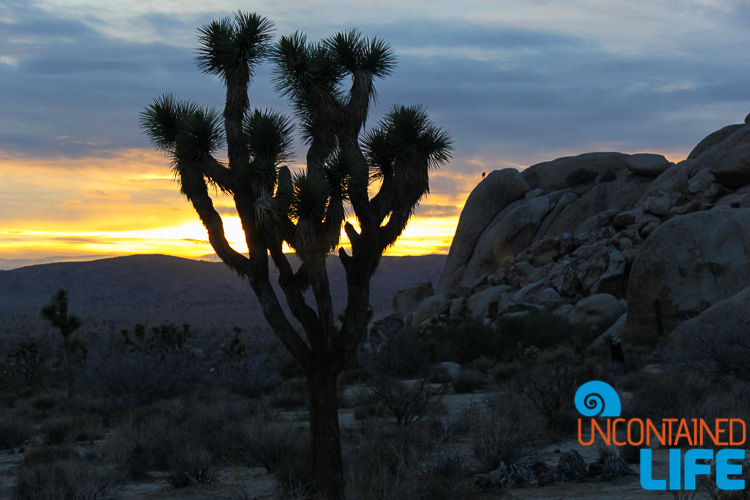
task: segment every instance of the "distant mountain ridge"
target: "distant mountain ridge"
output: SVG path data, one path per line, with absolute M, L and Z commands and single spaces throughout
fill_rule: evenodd
M 228 332 L 234 325 L 249 330 L 268 330 L 259 305 L 248 284 L 221 263 L 200 261 L 162 255 L 135 255 L 84 262 L 66 262 L 34 265 L 0 272 L 0 333 L 38 333 L 50 329 L 39 317 L 39 311 L 59 287 L 67 288 L 70 298 L 70 310 L 84 319 L 84 331 L 113 332 L 141 323 L 151 326 L 166 323 L 180 324 L 187 323 L 200 332 Z M 371 290 L 371 303 L 376 311 L 390 308 L 392 295 L 398 288 L 420 281 L 436 281 L 447 257 L 441 254 L 415 257 L 384 257 L 373 278 Z M 339 312 L 345 305 L 345 281 L 343 269 L 335 256 L 329 260 L 329 273 L 335 309 Z

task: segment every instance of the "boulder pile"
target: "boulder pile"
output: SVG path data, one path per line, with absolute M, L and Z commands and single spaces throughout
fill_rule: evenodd
M 703 139 L 684 160 L 676 164 L 657 154 L 590 153 L 537 164 L 520 171 L 510 168 L 491 172 L 471 193 L 461 214 L 447 261 L 434 291 L 425 284 L 396 293 L 393 312 L 379 316 L 378 321 L 395 316 L 415 328 L 439 314 L 457 314 L 462 311 L 491 324 L 506 316 L 547 310 L 574 324 L 593 324 L 616 321 L 617 334 L 671 329 L 750 286 L 750 114 L 743 124 L 729 125 Z

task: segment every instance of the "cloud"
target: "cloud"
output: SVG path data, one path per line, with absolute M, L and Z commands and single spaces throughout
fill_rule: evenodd
M 750 53 L 745 49 L 750 31 L 750 6 L 742 0 L 634 1 L 580 0 L 561 6 L 547 0 L 450 2 L 446 0 L 409 2 L 275 2 L 260 0 L 252 7 L 277 22 L 277 36 L 302 28 L 313 39 L 356 26 L 393 44 L 400 62 L 394 76 L 376 83 L 380 97 L 366 124 L 371 128 L 393 103 L 425 103 L 432 120 L 451 134 L 456 146 L 452 162 L 431 175 L 431 192 L 412 223 L 426 227 L 413 241 L 454 232 L 448 225 L 483 172 L 506 167 L 522 167 L 557 157 L 597 150 L 661 153 L 680 161 L 705 135 L 729 123 L 739 123 L 750 110 Z M 56 224 L 76 223 L 82 230 L 156 228 L 170 220 L 195 220 L 194 213 L 171 178 L 169 160 L 155 152 L 139 129 L 138 115 L 150 101 L 165 92 L 220 108 L 225 96 L 217 78 L 201 74 L 194 64 L 195 28 L 237 8 L 227 0 L 204 4 L 166 0 L 157 4 L 137 2 L 115 4 L 102 0 L 6 0 L 0 18 L 0 168 L 4 176 L 0 221 L 9 229 L 36 227 L 51 232 Z M 271 66 L 260 66 L 251 88 L 251 105 L 289 111 L 288 103 L 273 90 Z M 224 216 L 236 215 L 222 198 L 216 207 Z M 295 162 L 304 160 L 304 149 L 299 141 Z M 442 219 L 441 226 L 423 226 L 431 218 Z
M 417 212 L 420 217 L 444 217 L 459 216 L 462 207 L 459 207 L 448 205 L 422 204 L 419 207 Z
M 594 21 L 615 24 L 615 4 L 604 4 L 594 13 L 587 1 L 562 16 L 575 26 L 574 14 L 588 30 L 575 30 L 551 23 L 549 7 L 535 2 L 512 9 L 471 4 L 455 20 L 437 10 L 427 16 L 415 17 L 424 6 L 406 9 L 402 19 L 382 13 L 369 20 L 360 14 L 371 8 L 367 3 L 351 9 L 348 19 L 363 19 L 362 31 L 391 41 L 400 56 L 396 76 L 378 83 L 381 104 L 372 112 L 372 124 L 394 103 L 425 102 L 434 120 L 448 129 L 456 140 L 458 155 L 477 153 L 514 163 L 527 164 L 547 159 L 561 151 L 584 151 L 593 144 L 609 144 L 628 150 L 689 149 L 692 144 L 717 127 L 745 116 L 728 117 L 727 106 L 750 107 L 745 90 L 750 79 L 750 58 L 719 39 L 709 38 L 727 14 L 708 2 L 697 3 L 694 14 L 659 4 L 651 10 L 655 20 L 638 19 L 635 6 L 623 14 L 623 24 L 640 29 L 631 33 L 640 44 L 654 43 L 653 50 L 614 50 Z M 101 9 L 76 20 L 26 3 L 10 2 L 14 20 L 0 22 L 7 51 L 19 64 L 0 64 L 0 94 L 14 96 L 0 103 L 0 148 L 28 155 L 103 156 L 112 148 L 150 147 L 138 127 L 138 113 L 155 97 L 166 91 L 213 106 L 222 106 L 222 91 L 216 79 L 201 74 L 194 65 L 195 28 L 218 13 L 127 12 L 117 24 L 113 13 Z M 661 46 L 652 32 L 657 22 L 678 14 L 687 27 L 697 28 L 697 12 L 705 16 L 704 29 L 695 40 L 685 38 L 684 29 L 668 34 L 685 42 L 686 47 Z M 272 90 L 269 65 L 260 67 L 251 91 L 252 104 L 290 109 Z M 314 8 L 307 23 L 300 14 L 280 13 L 278 34 L 297 23 L 315 26 Z M 138 42 L 126 36 L 128 26 L 143 32 L 163 33 L 162 37 L 146 36 Z M 681 121 L 680 111 L 701 108 L 696 120 Z M 740 3 L 731 3 L 736 15 L 747 16 L 747 8 Z M 108 17 L 104 28 L 95 29 L 95 20 Z M 622 36 L 618 28 L 612 32 L 612 41 Z M 508 22 L 498 19 L 505 12 Z

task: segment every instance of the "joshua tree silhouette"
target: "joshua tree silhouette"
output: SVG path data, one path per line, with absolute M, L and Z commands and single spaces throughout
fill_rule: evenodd
M 182 193 L 188 198 L 207 230 L 210 243 L 225 264 L 247 280 L 260 301 L 265 317 L 277 336 L 302 367 L 307 378 L 310 397 L 310 429 L 313 469 L 318 493 L 327 498 L 343 497 L 342 463 L 337 408 L 337 375 L 349 362 L 364 337 L 371 312 L 369 305 L 369 283 L 384 251 L 398 240 L 420 200 L 429 192 L 428 171 L 449 161 L 452 143 L 447 133 L 432 124 L 422 106 L 393 106 L 377 127 L 365 133 L 363 127 L 376 94 L 374 80 L 390 75 L 396 65 L 392 48 L 380 39 L 364 37 L 357 29 L 339 33 L 315 43 L 299 32 L 271 43 L 272 22 L 258 15 L 239 12 L 232 17 L 214 21 L 199 29 L 198 65 L 204 72 L 218 75 L 227 90 L 223 114 L 165 95 L 154 100 L 141 114 L 141 126 L 156 146 L 169 156 Z M 267 57 L 274 63 L 277 89 L 290 99 L 307 147 L 305 171 L 294 174 L 283 163 L 291 156 L 292 121 L 276 112 L 250 109 L 248 88 L 258 62 Z M 209 194 L 209 185 L 232 196 L 244 231 L 248 257 L 232 248 L 225 237 L 222 220 Z M 348 302 L 337 323 L 331 300 L 326 258 L 336 248 L 346 275 Z M 280 272 L 279 283 L 292 313 L 301 326 L 304 337 L 285 314 L 269 279 L 269 258 Z M 296 272 L 282 249 L 286 242 L 302 260 Z M 228 165 L 217 160 L 214 155 L 226 141 Z M 342 225 L 351 247 L 349 253 L 339 246 Z M 302 294 L 311 288 L 315 304 L 308 304 Z M 358 227 L 346 221 L 348 206 Z
M 81 326 L 82 322 L 80 318 L 76 315 L 68 314 L 68 295 L 66 289 L 59 289 L 52 298 L 49 303 L 43 306 L 41 310 L 41 316 L 48 321 L 55 327 L 59 329 L 64 342 L 68 397 L 70 398 L 73 393 L 73 370 L 71 358 L 71 342 L 70 335 Z

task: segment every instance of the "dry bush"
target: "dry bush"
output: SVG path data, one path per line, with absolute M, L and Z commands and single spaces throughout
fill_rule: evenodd
M 241 437 L 244 451 L 244 465 L 251 467 L 261 466 L 268 472 L 273 475 L 280 491 L 288 493 L 304 491 L 308 492 L 312 490 L 312 473 L 309 460 L 309 437 L 303 429 L 296 427 L 291 423 L 274 421 L 266 417 L 256 417 L 247 424 Z
M 364 368 L 352 368 L 342 372 L 339 376 L 338 381 L 338 385 L 341 386 L 353 385 L 370 383 L 375 379 L 375 375 L 371 370 Z
M 115 478 L 111 475 L 96 469 L 93 465 L 79 459 L 71 459 L 20 468 L 13 492 L 16 499 L 21 500 L 53 500 L 64 499 L 87 500 L 109 500 L 116 498 L 119 487 Z
M 29 407 L 42 412 L 49 412 L 53 410 L 58 407 L 61 402 L 60 396 L 50 393 L 46 394 L 40 394 L 30 399 L 28 402 Z
M 428 422 L 420 422 L 408 427 L 394 425 L 368 424 L 360 427 L 359 431 L 349 436 L 351 441 L 346 450 L 345 462 L 348 466 L 346 472 L 346 498 L 353 500 L 378 498 L 387 499 L 436 499 L 447 498 L 454 499 L 475 498 L 475 494 L 465 485 L 469 472 L 466 459 L 461 452 L 461 448 L 450 445 L 452 437 L 446 433 L 446 425 L 438 425 L 438 419 Z
M 185 393 L 199 382 L 203 374 L 203 368 L 198 358 L 192 351 L 185 349 L 154 352 L 147 350 L 137 350 L 129 352 L 121 343 L 114 342 L 90 353 L 84 376 L 80 380 L 81 386 L 91 393 L 113 399 L 120 407 L 137 407 L 166 398 L 175 397 Z
M 103 420 L 101 415 L 90 413 L 78 413 L 73 415 L 72 422 L 73 434 L 75 442 L 86 441 L 90 443 L 98 439 L 101 439 L 104 435 L 103 428 L 104 430 Z
M 60 416 L 54 417 L 48 419 L 42 423 L 41 430 L 44 435 L 45 443 L 51 445 L 58 445 L 66 442 L 73 441 L 74 425 L 73 418 L 68 415 L 64 415 Z
M 639 375 L 638 384 L 628 381 L 633 395 L 632 401 L 628 404 L 627 411 L 636 417 L 656 419 L 669 418 L 696 418 L 704 416 L 709 417 L 710 409 L 705 406 L 705 402 L 708 396 L 718 389 L 700 375 L 684 370 L 666 372 L 646 372 Z
M 590 367 L 584 366 L 571 347 L 561 347 L 553 351 L 542 352 L 535 360 L 535 364 L 524 378 L 522 392 L 546 419 L 547 426 L 563 430 L 575 427 L 571 422 L 575 422 L 577 414 L 573 408 L 573 395 L 576 388 L 590 376 Z
M 51 446 L 43 445 L 31 448 L 24 454 L 24 458 L 21 467 L 28 467 L 52 463 L 57 461 L 66 460 L 77 459 L 81 458 L 80 454 L 76 449 L 69 445 L 57 446 Z
M 348 464 L 346 479 L 346 498 L 353 500 L 377 498 L 385 499 L 422 498 L 424 489 L 423 481 L 419 481 L 420 465 L 427 453 L 429 442 L 429 435 L 421 429 L 384 426 L 367 426 L 347 450 L 348 455 L 344 462 Z
M 372 393 L 372 402 L 381 405 L 386 408 L 388 415 L 395 419 L 398 425 L 406 425 L 419 420 L 432 411 L 439 410 L 440 400 L 447 390 L 445 385 L 434 387 L 425 379 L 420 379 L 412 383 L 399 381 L 392 377 L 383 376 L 371 387 Z
M 471 426 L 469 441 L 473 454 L 478 461 L 480 469 L 485 473 L 496 469 L 503 463 L 509 465 L 526 459 L 534 454 L 538 445 L 538 423 L 530 415 L 529 409 L 525 402 L 517 398 L 503 398 L 499 395 L 488 399 L 488 405 L 489 411 L 475 413 Z
M 490 369 L 488 374 L 494 382 L 503 383 L 510 381 L 520 374 L 525 370 L 525 366 L 522 362 L 515 360 L 517 361 L 499 362 L 497 363 Z
M 487 376 L 477 369 L 475 368 L 461 368 L 456 375 L 453 385 L 454 390 L 458 394 L 472 393 L 485 388 L 488 384 Z
M 213 457 L 209 450 L 199 444 L 187 441 L 175 446 L 174 452 L 168 457 L 168 475 L 167 479 L 170 484 L 177 488 L 185 487 L 195 483 L 205 484 L 214 482 L 216 476 L 213 464 Z
M 284 382 L 277 387 L 273 394 L 272 405 L 276 408 L 288 410 L 301 410 L 306 408 L 309 402 L 308 387 L 305 378 L 295 378 Z
M 13 414 L 7 412 L 0 417 L 0 449 L 12 448 L 24 444 L 34 433 L 34 427 L 32 423 L 25 419 Z
M 278 362 L 265 353 L 253 353 L 244 355 L 239 359 L 226 360 L 215 368 L 213 378 L 215 382 L 230 389 L 234 392 L 248 398 L 259 398 L 271 392 L 282 383 L 279 373 Z

